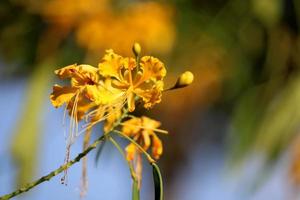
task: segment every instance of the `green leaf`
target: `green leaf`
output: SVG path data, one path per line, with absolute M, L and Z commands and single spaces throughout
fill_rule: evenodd
M 163 200 L 163 183 L 162 178 L 159 167 L 154 163 L 152 163 L 153 171 L 154 186 L 155 190 L 155 200 Z
M 104 140 L 99 144 L 98 145 L 97 152 L 96 153 L 95 160 L 96 166 L 97 166 L 99 159 L 104 147 L 105 143 L 106 140 Z
M 137 180 L 133 180 L 132 193 L 132 200 L 140 200 L 140 192 L 138 186 L 138 181 Z
M 47 92 L 52 79 L 52 72 L 53 61 L 48 60 L 44 62 L 39 64 L 36 69 L 31 76 L 28 84 L 28 88 L 26 92 L 26 96 L 22 100 L 23 106 L 22 110 L 19 114 L 19 118 L 20 117 L 16 123 L 15 133 L 12 140 L 11 147 L 11 151 L 13 158 L 18 165 L 18 173 L 16 177 L 16 181 L 19 186 L 29 181 L 34 177 L 37 165 L 37 161 L 41 138 L 43 133 L 42 128 L 42 122 L 43 122 L 41 117 L 44 111 L 45 101 L 48 96 Z

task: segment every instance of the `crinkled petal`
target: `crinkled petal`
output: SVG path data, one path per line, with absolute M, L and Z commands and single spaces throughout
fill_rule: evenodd
M 136 88 L 134 91 L 137 96 L 141 97 L 144 103 L 144 107 L 148 109 L 149 108 L 153 107 L 153 106 L 161 101 L 161 99 L 163 88 L 163 83 L 162 81 L 158 81 L 157 80 L 156 85 L 152 86 L 154 87 L 149 89 L 141 88 Z
M 54 85 L 53 87 L 53 91 L 50 96 L 51 102 L 54 107 L 59 107 L 65 103 L 68 103 L 74 96 L 78 90 L 78 88 L 64 86 L 64 87 L 58 85 Z
M 72 64 L 54 71 L 54 72 L 59 78 L 63 79 L 67 78 L 71 78 L 73 73 L 75 73 L 75 70 L 76 72 L 78 67 L 77 64 Z
M 166 69 L 163 63 L 158 59 L 154 57 L 150 56 L 145 56 L 141 58 L 141 60 L 140 64 L 142 71 L 142 81 L 153 80 L 151 81 L 162 80 L 166 75 Z
M 92 85 L 98 82 L 99 78 L 98 71 L 98 69 L 90 65 L 82 64 L 83 65 L 72 64 L 74 65 L 70 65 L 57 70 L 55 70 L 55 72 L 58 76 L 58 77 L 63 79 L 67 78 L 71 78 L 71 82 L 72 86 L 81 86 L 87 84 Z
M 97 68 L 90 65 L 79 65 L 77 69 L 78 70 L 77 72 L 73 74 L 71 81 L 72 86 L 81 86 L 86 84 L 88 85 L 92 85 L 97 84 L 98 80 L 99 82 L 99 77 L 98 70 Z
M 90 65 L 84 64 L 79 65 L 75 64 L 74 64 L 64 67 L 57 70 L 55 70 L 55 74 L 59 75 L 57 76 L 63 79 L 67 78 L 71 78 L 72 77 L 78 73 L 78 76 L 83 75 L 89 74 L 93 74 L 97 73 L 98 69 L 97 68 Z
M 135 59 L 130 57 L 127 57 L 123 59 L 123 63 L 122 63 L 125 69 L 131 70 L 132 71 L 136 66 L 136 61 Z
M 106 50 L 106 53 L 103 58 L 101 63 L 99 63 L 98 68 L 99 68 L 99 72 L 102 76 L 107 77 L 113 77 L 119 80 L 121 80 L 122 79 L 121 70 L 124 66 L 123 59 L 123 57 L 119 55 L 114 53 L 113 50 L 109 49 L 111 50 Z

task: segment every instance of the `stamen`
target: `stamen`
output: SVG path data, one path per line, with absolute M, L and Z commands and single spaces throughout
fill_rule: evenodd
M 110 116 L 113 114 L 114 114 L 123 107 L 126 103 L 126 97 L 124 94 L 124 97 L 123 97 L 119 100 L 114 103 L 101 107 L 101 109 L 103 109 L 106 114 L 99 119 L 93 122 L 90 122 L 82 126 L 83 129 L 80 132 L 79 130 L 78 136 L 85 132 L 87 129 L 91 128 L 98 123 L 105 120 Z M 96 113 L 97 109 L 96 109 L 87 114 L 90 117 L 92 117 L 96 115 Z M 113 111 L 109 112 L 110 107 L 111 108 L 113 108 Z
M 137 155 L 136 170 L 137 177 L 138 181 L 138 186 L 139 190 L 141 188 L 142 172 L 142 158 L 141 153 L 138 153 Z
M 140 128 L 146 130 L 150 130 L 160 133 L 164 134 L 168 134 L 168 131 L 160 129 L 152 128 L 147 128 L 143 126 L 131 124 L 121 123 L 120 124 L 124 126 L 124 125 L 127 126 L 132 126 Z
M 88 187 L 87 170 L 87 156 L 85 156 L 82 161 L 82 169 L 81 186 L 80 197 L 84 197 L 87 191 Z M 83 150 L 86 150 L 87 146 L 88 147 L 91 134 L 91 129 L 87 129 L 84 139 L 83 148 Z
M 64 109 L 63 120 L 62 124 L 64 131 L 64 137 L 66 141 L 67 139 L 67 135 L 66 131 L 67 133 L 66 126 L 66 116 L 67 108 L 70 102 L 68 102 Z
M 64 162 L 65 164 L 69 162 L 70 158 L 70 150 L 71 146 L 73 143 L 75 138 L 74 136 L 74 132 L 75 130 L 75 135 L 78 128 L 77 113 L 77 108 L 79 97 L 80 92 L 78 91 L 75 96 L 75 97 L 71 113 L 70 126 L 69 135 L 66 141 L 67 144 L 66 151 L 65 161 Z M 67 168 L 66 170 L 65 168 L 63 177 L 61 179 L 62 184 L 67 184 Z

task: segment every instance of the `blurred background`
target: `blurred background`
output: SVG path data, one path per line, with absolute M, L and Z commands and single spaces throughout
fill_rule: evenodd
M 21 185 L 53 170 L 63 163 L 65 151 L 64 129 L 62 125 L 63 109 L 54 109 L 50 104 L 49 97 L 54 83 L 60 81 L 55 78 L 53 71 L 63 66 L 75 63 L 86 63 L 96 66 L 102 57 L 105 49 L 112 48 L 121 55 L 130 56 L 133 42 L 139 42 L 143 49 L 143 54 L 157 56 L 166 64 L 168 73 L 166 86 L 171 86 L 182 71 L 189 70 L 195 74 L 195 82 L 190 86 L 181 90 L 171 91 L 164 94 L 162 103 L 150 111 L 138 111 L 161 121 L 164 129 L 169 130 L 169 136 L 161 135 L 164 145 L 164 153 L 159 162 L 165 183 L 166 199 L 175 200 L 225 200 L 258 199 L 289 200 L 300 199 L 300 36 L 299 32 L 300 20 L 300 0 L 185 0 L 163 1 L 126 0 L 0 0 L 0 109 L 1 113 L 0 128 L 0 195 L 4 195 Z M 88 155 L 88 166 L 89 188 L 86 199 L 131 199 L 131 183 L 130 176 L 126 163 L 113 146 L 106 143 L 99 160 L 95 162 L 95 151 Z M 60 184 L 60 175 L 22 195 L 16 199 L 79 199 L 80 187 L 81 164 L 76 164 L 69 171 L 68 186 Z M 153 199 L 153 187 L 151 170 L 145 161 L 141 200 Z M 72 158 L 82 150 L 80 138 L 72 148 Z M 93 138 L 102 134 L 101 125 L 94 129 Z

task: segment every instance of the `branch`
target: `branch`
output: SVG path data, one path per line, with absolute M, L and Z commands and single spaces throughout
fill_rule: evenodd
M 44 176 L 33 182 L 27 184 L 13 192 L 0 197 L 0 200 L 7 200 L 20 194 L 26 192 L 30 190 L 36 186 L 46 181 L 48 181 L 52 178 L 70 167 L 74 164 L 78 162 L 92 150 L 96 148 L 98 144 L 106 138 L 106 135 L 102 135 L 102 136 L 95 140 L 91 145 L 87 147 L 88 148 L 76 156 L 73 160 L 71 160 L 67 163 L 63 165 L 62 165 L 57 169 Z
M 99 143 L 105 139 L 106 139 L 107 135 L 113 131 L 113 129 L 119 125 L 123 119 L 127 117 L 128 109 L 124 108 L 121 116 L 113 125 L 110 130 L 103 135 L 97 139 L 82 152 L 76 156 L 73 160 L 71 160 L 65 164 L 60 166 L 59 168 L 42 177 L 35 181 L 27 184 L 20 188 L 16 190 L 15 191 L 0 197 L 0 200 L 7 200 L 20 194 L 28 191 L 40 184 L 51 179 L 55 176 L 72 166 L 74 164 L 78 162 L 84 157 L 92 150 L 96 148 Z

